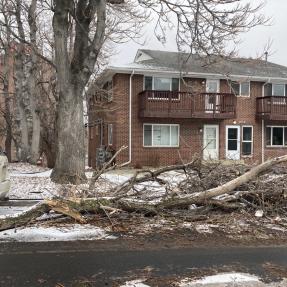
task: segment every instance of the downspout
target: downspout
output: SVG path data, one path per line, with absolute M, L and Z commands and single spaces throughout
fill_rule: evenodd
M 128 161 L 122 164 L 121 166 L 125 166 L 130 164 L 132 160 L 132 91 L 132 79 L 135 72 L 133 69 L 129 79 L 129 140 L 128 144 L 129 150 L 128 148 L 129 153 L 129 157 Z
M 262 143 L 261 156 L 261 162 L 264 163 L 265 161 L 265 122 L 264 117 L 261 122 L 261 127 L 262 131 L 261 136 L 262 134 L 261 145 Z M 263 84 L 262 89 L 262 93 L 264 97 L 265 95 L 265 88 L 264 90 L 266 84 L 270 83 L 270 79 L 269 79 Z M 262 101 L 262 111 L 263 109 L 263 105 L 264 105 Z

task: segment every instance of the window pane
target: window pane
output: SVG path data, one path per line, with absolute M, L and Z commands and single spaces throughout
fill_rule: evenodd
M 237 143 L 238 145 L 237 140 L 228 140 L 228 149 L 229 151 L 236 150 L 234 151 L 238 150 L 237 145 Z
M 243 127 L 243 141 L 252 141 L 252 127 Z
M 235 94 L 237 97 L 239 94 L 240 90 L 240 86 L 238 82 L 231 82 L 231 92 Z
M 169 146 L 170 144 L 170 126 L 166 126 L 154 125 L 153 128 L 153 145 L 156 146 Z
M 273 95 L 276 96 L 284 96 L 285 94 L 285 85 L 283 84 L 273 84 Z
M 155 90 L 159 90 L 170 91 L 171 85 L 171 79 L 167 78 L 154 78 L 154 88 Z
M 268 96 L 272 96 L 272 84 L 269 83 L 265 85 L 264 88 L 264 97 Z
M 250 92 L 250 83 L 248 82 L 243 82 L 245 83 L 241 83 L 241 95 L 245 96 L 249 96 Z
M 252 145 L 252 143 L 250 142 L 243 142 L 242 145 L 242 154 L 245 155 L 251 155 Z
M 285 141 L 284 145 L 287 146 L 287 127 L 284 128 L 284 133 Z
M 179 144 L 179 135 L 178 126 L 171 126 L 171 146 L 178 146 Z
M 273 130 L 272 145 L 283 145 L 283 128 L 279 127 L 274 127 Z
M 152 90 L 152 77 L 148 76 L 144 78 L 145 80 L 145 90 Z
M 151 146 L 152 144 L 152 125 L 144 125 L 144 146 Z
M 218 88 L 218 81 L 207 81 L 207 92 L 212 93 L 217 93 L 219 89 Z
M 238 129 L 236 128 L 229 128 L 228 131 L 228 139 L 235 139 L 237 140 L 238 133 Z
M 179 91 L 179 79 L 177 78 L 172 78 L 172 91 Z
M 267 127 L 266 130 L 266 145 L 270 146 L 271 144 L 271 127 Z

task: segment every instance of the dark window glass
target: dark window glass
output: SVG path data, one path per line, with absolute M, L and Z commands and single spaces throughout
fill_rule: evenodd
M 231 92 L 235 94 L 237 97 L 240 93 L 240 84 L 237 82 L 231 82 Z
M 172 78 L 172 91 L 179 91 L 179 79 L 177 78 Z
M 152 82 L 153 78 L 149 76 L 148 76 L 146 77 L 145 78 L 145 90 L 152 90 L 153 89 L 152 86 Z
M 252 143 L 250 142 L 243 142 L 242 145 L 242 154 L 246 156 L 247 155 L 251 155 L 252 151 Z
M 285 127 L 284 130 L 284 137 L 285 139 L 284 142 L 285 140 L 284 145 L 287 146 L 287 127 Z
M 152 125 L 144 125 L 144 146 L 151 146 L 152 144 Z
M 228 139 L 235 139 L 237 140 L 238 133 L 238 129 L 234 128 L 229 128 L 228 131 Z
M 238 145 L 237 140 L 228 140 L 228 150 L 230 151 L 234 151 L 232 150 L 236 151 L 237 149 L 237 143 Z
M 265 97 L 270 96 L 272 96 L 272 84 L 268 83 L 270 84 L 266 84 L 264 87 L 264 95 Z
M 284 129 L 280 127 L 274 127 L 273 130 L 272 145 L 283 145 L 283 131 Z
M 243 141 L 252 141 L 252 127 L 243 127 Z

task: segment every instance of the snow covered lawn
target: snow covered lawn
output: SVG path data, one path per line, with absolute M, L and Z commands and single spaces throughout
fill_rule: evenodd
M 213 284 L 240 283 L 246 283 L 259 282 L 259 278 L 258 277 L 247 274 L 235 273 L 225 273 L 221 274 L 218 274 L 210 276 L 205 277 L 201 279 L 193 281 L 189 281 L 188 279 L 184 279 L 180 284 L 179 286 L 182 287 L 196 287 L 209 285 Z
M 28 227 L 16 229 L 7 230 L 0 233 L 0 242 L 16 241 L 19 242 L 32 242 L 55 241 L 61 241 L 84 240 L 88 240 L 111 239 L 115 239 L 116 237 L 108 234 L 104 229 L 87 224 L 88 225 L 70 224 L 66 224 L 63 226 L 38 226 Z

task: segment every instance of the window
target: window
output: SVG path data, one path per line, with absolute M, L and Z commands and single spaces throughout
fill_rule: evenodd
M 148 76 L 149 77 L 145 77 L 145 85 L 144 89 L 147 90 L 153 90 L 153 78 Z
M 108 124 L 108 145 L 113 145 L 113 124 Z
M 143 144 L 147 147 L 178 147 L 179 145 L 179 125 L 157 124 L 144 124 Z
M 238 82 L 232 81 L 231 84 L 231 92 L 232 92 L 237 96 L 250 96 L 250 82 Z
M 179 91 L 179 78 L 169 78 L 159 77 L 145 76 L 144 79 L 144 89 L 147 90 L 166 91 Z
M 253 135 L 253 127 L 251 126 L 243 126 L 242 129 L 242 155 L 244 156 L 248 156 L 252 155 Z
M 272 84 L 272 95 L 275 96 L 285 96 L 285 84 Z
M 286 146 L 287 148 L 287 127 L 281 126 L 267 126 L 266 129 L 266 145 L 269 146 L 279 146 L 281 147 Z

